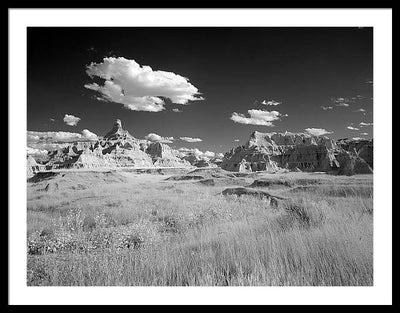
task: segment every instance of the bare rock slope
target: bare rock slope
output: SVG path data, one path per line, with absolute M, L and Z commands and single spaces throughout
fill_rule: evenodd
M 171 148 L 167 145 L 159 143 L 153 143 L 146 140 L 135 139 L 129 132 L 123 129 L 121 121 L 117 118 L 112 128 L 103 138 L 97 140 L 83 141 L 76 141 L 60 149 L 49 152 L 47 161 L 43 164 L 41 169 L 49 170 L 62 169 L 79 169 L 114 168 L 123 167 L 144 168 L 167 167 L 191 167 L 188 162 L 177 157 L 173 154 Z M 28 177 L 41 170 L 31 156 L 28 160 Z
M 346 140 L 336 141 L 325 136 L 317 136 L 301 133 L 261 133 L 256 131 L 251 134 L 249 141 L 246 144 L 233 149 L 225 154 L 221 166 L 224 170 L 239 172 L 251 172 L 258 171 L 277 172 L 283 169 L 291 171 L 316 171 L 331 172 L 339 174 L 350 175 L 360 173 L 372 173 L 372 140 L 361 144 Z

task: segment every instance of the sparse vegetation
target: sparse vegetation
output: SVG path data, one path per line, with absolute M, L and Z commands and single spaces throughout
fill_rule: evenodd
M 173 286 L 268 285 L 369 286 L 373 284 L 373 210 L 372 177 L 368 175 L 356 177 L 334 177 L 312 174 L 312 185 L 307 173 L 286 174 L 287 183 L 270 191 L 291 200 L 279 202 L 278 207 L 271 207 L 269 201 L 249 196 L 224 196 L 220 194 L 224 186 L 197 185 L 195 181 L 180 181 L 166 180 L 166 176 L 145 174 L 117 173 L 104 179 L 95 175 L 69 173 L 58 180 L 59 189 L 50 193 L 43 190 L 49 180 L 28 184 L 27 285 L 80 286 L 114 285 L 129 286 Z M 312 190 L 300 188 L 303 179 Z M 255 178 L 248 177 L 245 184 L 251 184 Z M 86 186 L 79 189 L 73 188 L 79 184 Z

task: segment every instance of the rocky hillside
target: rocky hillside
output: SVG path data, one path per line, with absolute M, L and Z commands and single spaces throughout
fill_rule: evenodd
M 136 139 L 127 131 L 122 128 L 122 124 L 120 120 L 116 120 L 112 128 L 102 139 L 87 141 L 77 141 L 67 145 L 65 147 L 49 152 L 47 159 L 39 166 L 31 155 L 27 158 L 28 172 L 28 177 L 39 171 L 45 170 L 62 169 L 78 169 L 83 168 L 87 169 L 100 168 L 132 167 L 137 168 L 172 167 L 191 167 L 190 163 L 175 156 L 171 148 L 166 144 L 144 140 Z
M 325 136 L 315 136 L 303 133 L 262 133 L 254 131 L 246 144 L 233 149 L 225 154 L 221 166 L 224 170 L 239 172 L 250 172 L 259 171 L 276 172 L 281 170 L 298 171 L 320 171 L 348 175 L 363 173 L 372 173 L 372 165 L 373 145 L 372 140 L 353 141 L 348 139 L 343 139 L 336 141 Z

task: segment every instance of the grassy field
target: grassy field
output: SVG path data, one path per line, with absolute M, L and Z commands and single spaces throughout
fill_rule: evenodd
M 248 286 L 373 286 L 373 196 L 372 175 L 336 176 L 314 173 L 261 174 L 256 177 L 245 177 L 225 179 L 213 186 L 202 185 L 195 181 L 166 180 L 171 175 L 141 174 L 122 172 L 107 172 L 79 173 L 67 172 L 41 181 L 28 183 L 27 224 L 27 285 L 76 286 Z M 285 198 L 277 207 L 271 207 L 268 201 L 248 196 L 224 196 L 219 193 L 227 187 L 249 185 L 261 177 L 286 183 L 257 188 Z

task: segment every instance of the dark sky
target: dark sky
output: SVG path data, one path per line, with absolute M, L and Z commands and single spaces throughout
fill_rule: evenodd
M 196 147 L 203 151 L 225 152 L 231 148 L 244 143 L 255 129 L 261 132 L 303 132 L 305 128 L 322 128 L 332 132 L 331 138 L 357 137 L 372 138 L 372 127 L 359 127 L 359 122 L 372 122 L 372 86 L 373 74 L 373 35 L 372 28 L 216 28 L 69 28 L 28 28 L 28 112 L 27 129 L 31 131 L 56 131 L 81 132 L 84 128 L 103 136 L 111 127 L 114 119 L 121 119 L 124 128 L 137 138 L 142 138 L 149 133 L 155 133 L 162 136 L 178 138 L 184 136 L 202 138 L 202 142 L 192 143 L 176 140 L 171 146 L 178 147 Z M 110 56 L 134 60 L 141 65 L 148 65 L 154 70 L 161 70 L 175 73 L 187 78 L 200 92 L 206 100 L 190 102 L 186 105 L 173 104 L 167 99 L 164 111 L 158 112 L 133 111 L 124 108 L 123 104 L 95 100 L 96 92 L 83 87 L 92 81 L 86 73 L 86 66 L 93 62 L 98 63 Z M 230 119 L 233 112 L 245 114 L 251 109 L 277 111 L 287 116 L 273 122 L 274 127 L 236 123 Z M 361 96 L 346 107 L 334 105 L 332 98 L 352 98 Z M 71 114 L 82 119 L 76 126 L 68 126 L 63 121 L 64 114 Z M 265 106 L 260 103 L 264 100 L 274 100 L 282 103 L 277 106 Z M 324 110 L 320 106 L 332 106 L 334 109 Z M 181 109 L 180 113 L 172 112 L 173 107 Z M 350 125 L 361 130 L 348 130 Z M 354 112 L 361 108 L 366 112 Z

